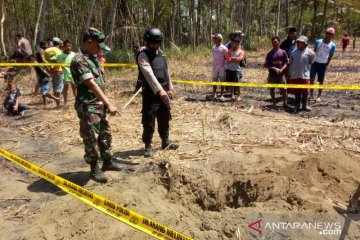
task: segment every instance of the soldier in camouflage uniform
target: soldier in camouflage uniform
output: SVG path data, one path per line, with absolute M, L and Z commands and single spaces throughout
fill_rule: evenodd
M 112 148 L 112 137 L 108 119 L 108 113 L 113 116 L 119 113 L 118 109 L 111 103 L 104 93 L 104 80 L 100 70 L 100 65 L 96 54 L 103 50 L 111 50 L 104 44 L 105 34 L 94 28 L 90 28 L 83 34 L 82 45 L 79 51 L 74 57 L 71 63 L 71 73 L 74 79 L 77 89 L 78 94 L 76 98 L 75 108 L 80 121 L 80 132 L 85 148 L 84 160 L 91 166 L 91 175 L 94 180 L 100 182 L 106 182 L 107 178 L 103 172 L 109 170 L 118 171 L 122 169 L 120 165 L 112 160 L 113 155 Z M 97 162 L 101 156 L 103 163 L 101 170 Z M 97 148 L 100 150 L 100 156 L 98 153 Z

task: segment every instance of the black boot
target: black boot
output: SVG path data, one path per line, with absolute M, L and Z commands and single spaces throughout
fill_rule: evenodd
M 169 139 L 165 139 L 167 140 L 163 140 L 162 143 L 162 147 L 163 151 L 164 149 L 171 150 L 177 150 L 179 147 L 179 145 L 171 142 Z
M 144 157 L 148 158 L 153 157 L 153 150 L 151 144 L 146 144 L 145 147 Z
M 108 160 L 110 159 L 104 159 L 103 165 L 102 167 L 102 171 L 119 171 L 123 170 L 122 166 L 118 163 L 115 163 L 112 159 Z
M 308 105 L 308 94 L 302 94 L 302 109 L 303 111 L 307 111 L 307 112 L 311 111 L 311 109 Z
M 298 113 L 300 111 L 301 95 L 302 94 L 295 94 L 295 102 L 294 109 L 294 113 Z
M 92 165 L 91 163 L 91 177 L 94 181 L 102 183 L 106 183 L 107 182 L 107 178 L 103 171 L 100 169 L 97 163 L 93 163 Z

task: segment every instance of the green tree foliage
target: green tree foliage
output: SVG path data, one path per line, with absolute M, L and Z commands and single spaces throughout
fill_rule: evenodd
M 151 26 L 159 27 L 164 31 L 166 38 L 165 44 L 171 46 L 190 46 L 194 48 L 200 45 L 211 45 L 211 32 L 221 32 L 226 40 L 229 33 L 234 30 L 240 29 L 247 33 L 243 44 L 247 47 L 254 47 L 269 37 L 274 35 L 276 31 L 276 20 L 278 8 L 278 0 L 144 0 L 96 0 L 91 21 L 91 25 L 103 30 L 108 34 L 111 30 L 112 17 L 115 13 L 114 30 L 112 38 L 114 47 L 129 49 L 135 43 L 141 43 L 141 36 L 144 29 Z M 54 1 L 50 0 L 4 0 L 5 19 L 4 26 L 4 43 L 9 53 L 15 48 L 15 32 L 19 31 L 27 38 L 33 42 L 37 20 L 40 12 L 41 1 L 46 1 L 46 8 L 44 13 L 44 38 L 58 36 L 64 39 L 70 38 L 78 46 L 81 34 L 85 28 L 92 1 L 85 0 Z M 284 38 L 288 26 L 301 27 L 300 31 L 315 40 L 323 32 L 322 23 L 324 29 L 328 26 L 335 26 L 339 35 L 345 32 L 360 34 L 360 0 L 280 0 L 280 14 L 279 35 Z M 324 4 L 328 4 L 327 11 L 324 15 Z M 43 39 L 39 39 L 42 34 L 38 34 L 37 42 Z M 113 7 L 117 1 L 117 8 Z M 312 21 L 316 21 L 313 28 Z

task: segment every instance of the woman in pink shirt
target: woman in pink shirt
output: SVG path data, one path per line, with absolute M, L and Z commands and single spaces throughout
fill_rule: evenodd
M 226 54 L 226 81 L 235 83 L 239 82 L 242 78 L 242 70 L 240 66 L 240 62 L 243 60 L 244 56 L 244 51 L 240 50 L 239 48 L 240 42 L 240 38 L 236 37 L 235 37 L 231 39 L 231 49 L 228 50 Z M 231 100 L 236 101 L 242 100 L 240 98 L 240 87 L 236 87 L 238 94 L 236 98 L 234 93 L 235 87 L 233 86 L 231 87 L 230 88 L 231 96 Z

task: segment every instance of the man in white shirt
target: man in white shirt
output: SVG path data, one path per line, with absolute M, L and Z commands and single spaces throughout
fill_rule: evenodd
M 336 50 L 336 44 L 331 41 L 335 34 L 335 29 L 332 27 L 326 29 L 325 35 L 323 39 L 319 39 L 315 42 L 314 46 L 315 56 L 314 62 L 311 67 L 310 80 L 311 84 L 314 84 L 315 79 L 317 74 L 319 84 L 322 85 L 324 84 L 326 70 Z M 322 89 L 319 89 L 318 95 L 316 100 L 317 102 L 321 101 L 321 97 Z M 310 98 L 313 98 L 313 89 L 311 89 L 310 94 Z

